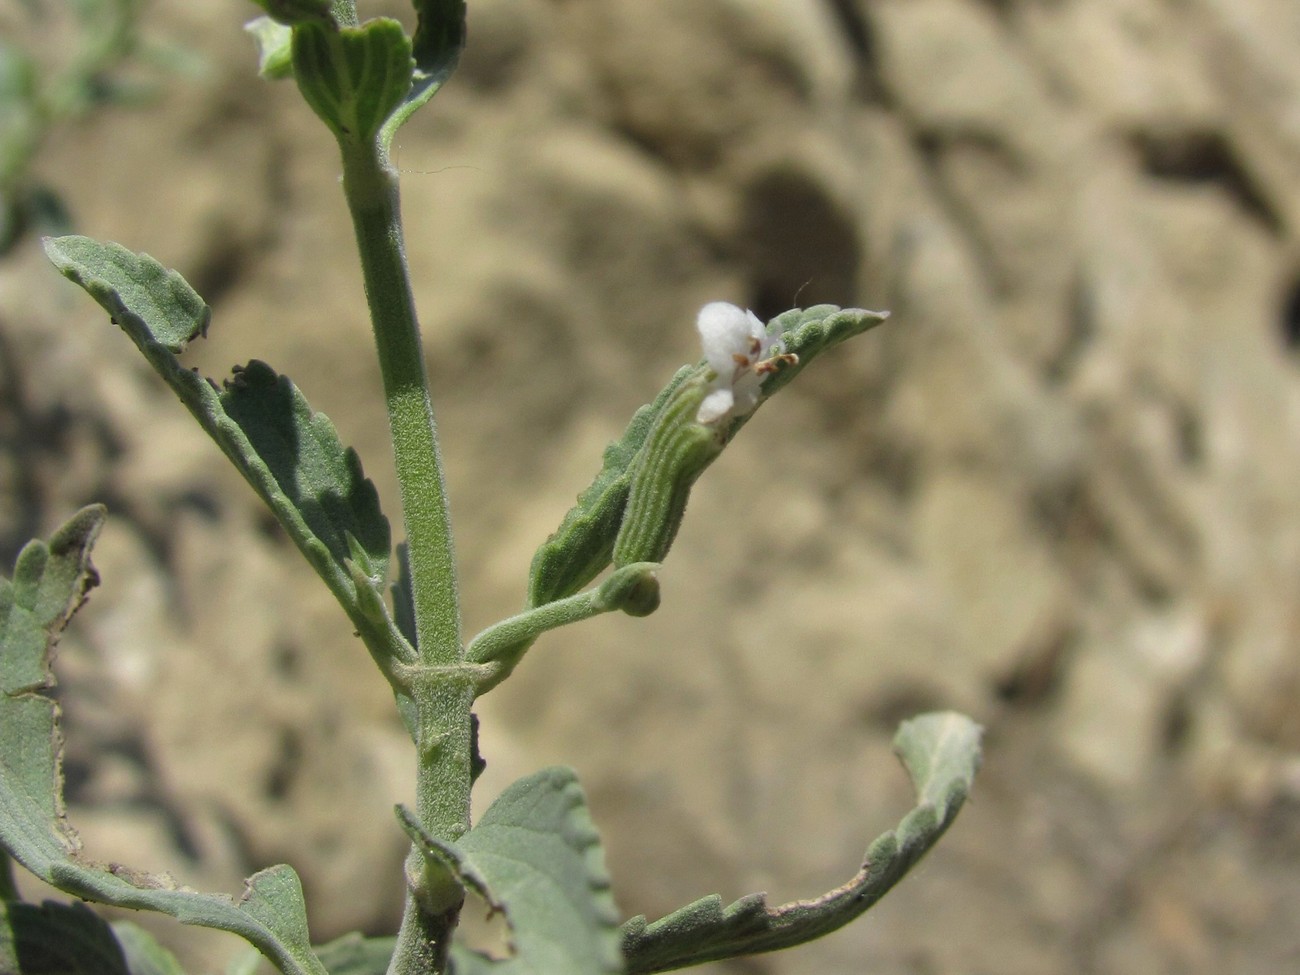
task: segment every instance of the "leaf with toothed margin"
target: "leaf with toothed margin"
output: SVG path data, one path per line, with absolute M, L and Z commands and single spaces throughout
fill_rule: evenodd
M 889 313 L 824 304 L 802 309 L 792 309 L 777 316 L 768 323 L 767 328 L 770 334 L 781 334 L 785 352 L 797 355 L 798 362 L 780 369 L 765 380 L 762 386 L 760 406 L 790 382 L 823 352 L 886 321 Z M 727 436 L 734 436 L 739 427 L 749 419 L 746 415 L 735 422 Z
M 50 667 L 54 643 L 97 579 L 89 553 L 105 518 L 102 505 L 83 509 L 46 542 L 32 541 L 19 553 L 12 580 L 0 579 L 0 843 L 13 859 L 43 881 L 75 897 L 119 907 L 167 913 L 186 923 L 232 932 L 246 939 L 276 964 L 285 975 L 327 975 L 310 948 L 305 908 L 298 876 L 283 864 L 252 875 L 240 899 L 181 888 L 169 878 L 94 863 L 83 854 L 79 837 L 65 819 L 62 791 L 62 737 L 58 724 L 58 706 L 50 693 L 56 683 Z
M 623 926 L 622 941 L 628 973 L 660 972 L 723 959 L 786 948 L 824 936 L 852 921 L 872 906 L 912 868 L 948 828 L 966 799 L 980 759 L 980 728 L 964 716 L 949 712 L 924 715 L 903 723 L 895 739 L 895 748 L 912 779 L 920 802 L 896 828 L 875 840 L 867 850 L 862 867 L 848 883 L 814 899 L 769 908 L 764 893 L 746 896 L 726 907 L 717 895 L 700 899 L 650 924 L 643 915 L 632 919 Z
M 611 563 L 614 545 L 630 491 L 632 464 L 650 434 L 656 418 L 679 385 L 694 372 L 694 367 L 682 367 L 653 402 L 637 410 L 621 438 L 608 445 L 604 451 L 602 468 L 590 486 L 580 494 L 574 507 L 567 513 L 558 529 L 537 550 L 531 563 L 528 605 L 535 607 L 575 594 Z
M 388 18 L 377 18 L 355 27 L 341 27 L 330 24 L 305 23 L 294 27 L 291 40 L 293 73 L 305 101 L 344 145 L 363 146 L 372 144 L 391 115 L 410 94 L 415 67 L 411 42 L 399 22 Z
M 587 808 L 584 794 L 573 770 L 554 766 L 514 782 L 491 806 L 470 831 L 454 843 L 442 843 L 425 834 L 407 812 L 402 822 L 421 850 L 442 870 L 451 870 L 466 888 L 476 891 L 495 910 L 503 910 L 513 950 L 512 956 L 494 960 L 457 943 L 453 948 L 454 975 L 614 975 L 623 971 L 619 942 L 618 917 L 598 835 Z
M 530 608 L 575 594 L 610 564 L 627 509 L 633 478 L 642 467 L 642 454 L 651 450 L 653 445 L 670 438 L 651 434 L 663 433 L 663 423 L 680 404 L 677 394 L 689 382 L 701 382 L 709 370 L 706 362 L 680 368 L 652 403 L 637 410 L 622 437 L 605 448 L 603 467 L 552 535 L 537 549 L 531 565 L 528 594 Z M 785 312 L 768 323 L 769 333 L 781 333 L 785 351 L 796 354 L 799 362 L 784 366 L 764 382 L 760 405 L 786 384 L 822 352 L 885 321 L 887 313 L 819 305 Z M 677 485 L 678 495 L 670 507 L 674 524 L 646 528 L 646 536 L 663 535 L 655 545 L 630 553 L 632 559 L 662 560 L 686 503 L 689 484 Z M 703 456 L 690 472 L 691 483 L 717 456 L 720 449 L 700 449 L 701 438 L 682 441 Z M 718 433 L 718 443 L 725 445 L 748 419 L 746 415 L 732 420 Z
M 296 386 L 256 360 L 235 373 L 222 391 L 176 359 L 190 341 L 205 334 L 210 318 L 209 308 L 177 272 L 166 270 L 149 255 L 135 254 L 118 245 L 74 236 L 47 240 L 45 250 L 59 271 L 84 289 L 109 313 L 274 513 L 290 537 L 337 598 L 371 651 L 380 661 L 411 660 L 415 653 L 393 623 L 366 610 L 380 599 L 388 569 L 390 530 L 373 484 L 364 476 L 356 452 L 342 445 L 330 420 L 313 410 Z M 357 576 L 351 565 L 374 591 L 361 600 Z

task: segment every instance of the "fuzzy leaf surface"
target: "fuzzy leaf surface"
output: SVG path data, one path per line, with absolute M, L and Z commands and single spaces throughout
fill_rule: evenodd
M 410 93 L 414 69 L 411 42 L 398 22 L 388 18 L 376 18 L 354 28 L 306 23 L 295 27 L 292 36 L 293 73 L 304 99 L 343 144 L 362 146 L 373 142 L 388 119 Z
M 385 975 L 397 941 L 393 936 L 375 937 L 365 937 L 354 931 L 316 948 L 317 955 L 332 975 Z
M 504 911 L 514 952 L 509 958 L 492 959 L 458 944 L 453 947 L 454 975 L 611 975 L 622 972 L 618 919 L 600 841 L 575 774 L 569 768 L 547 768 L 510 785 L 470 831 L 452 845 L 416 835 L 422 850 L 441 867 L 451 866 L 464 886 L 479 893 L 494 909 Z
M 600 472 L 563 519 L 558 529 L 537 549 L 531 565 L 528 594 L 530 608 L 573 595 L 599 575 L 613 559 L 615 542 L 626 513 L 633 480 L 655 431 L 662 430 L 666 413 L 679 402 L 676 395 L 686 382 L 701 382 L 709 370 L 704 361 L 680 368 L 652 403 L 637 410 L 621 438 L 607 446 Z M 822 352 L 885 321 L 885 313 L 822 305 L 786 311 L 768 323 L 769 332 L 782 334 L 785 350 L 798 356 L 798 362 L 779 371 L 764 381 L 760 405 L 791 381 Z M 630 558 L 657 561 L 663 559 L 666 543 L 630 553 Z M 741 416 L 719 431 L 719 442 L 724 446 L 749 418 Z M 685 507 L 685 497 L 678 497 L 671 507 L 678 522 Z M 715 451 L 692 474 L 697 477 L 717 455 Z M 666 533 L 670 543 L 676 527 Z
M 653 402 L 637 410 L 621 438 L 608 445 L 603 453 L 603 466 L 590 486 L 580 494 L 574 507 L 567 513 L 558 529 L 539 548 L 532 559 L 529 587 L 529 605 L 535 607 L 575 594 L 597 576 L 612 560 L 614 546 L 631 487 L 632 465 L 651 432 L 656 419 L 680 384 L 693 373 L 692 367 L 682 367 Z
M 851 922 L 872 906 L 912 868 L 948 828 L 966 799 L 980 759 L 980 728 L 964 716 L 949 712 L 928 714 L 903 723 L 893 744 L 914 783 L 919 803 L 895 828 L 870 844 L 859 872 L 845 884 L 816 898 L 769 908 L 765 894 L 750 894 L 725 907 L 718 895 L 702 898 L 650 924 L 643 915 L 632 919 L 623 926 L 623 947 L 629 973 L 659 972 L 717 960 L 786 948 L 819 938 Z
M 192 339 L 205 335 L 210 319 L 209 308 L 177 272 L 167 270 L 147 254 L 135 254 L 116 244 L 73 236 L 47 240 L 45 250 L 57 268 L 94 298 L 128 336 L 269 507 L 306 558 L 335 595 L 377 659 L 411 658 L 414 654 L 394 626 L 366 615 L 348 562 L 360 560 L 378 599 L 389 567 L 390 530 L 372 483 L 365 478 L 355 451 L 343 447 L 329 418 L 314 411 L 293 384 L 256 360 L 238 372 L 221 392 L 203 377 L 181 365 L 177 357 Z
M 46 901 L 38 905 L 20 902 L 0 902 L 0 971 L 9 975 L 150 975 L 130 969 L 125 955 L 108 924 L 83 904 Z
M 129 921 L 115 921 L 110 926 L 125 955 L 130 975 L 187 975 L 175 956 L 163 946 L 145 929 Z
M 285 972 L 294 975 L 327 975 L 311 951 L 301 887 L 294 870 L 281 864 L 251 876 L 239 901 L 226 895 L 202 893 L 180 887 L 169 878 L 94 863 L 83 855 L 80 840 L 63 815 L 61 763 L 62 739 L 58 724 L 58 706 L 49 693 L 56 683 L 50 667 L 54 644 L 66 623 L 97 579 L 88 554 L 104 520 L 104 508 L 95 506 L 82 510 L 52 536 L 48 544 L 33 540 L 19 554 L 12 581 L 0 579 L 0 843 L 16 861 L 45 882 L 73 896 L 119 907 L 168 913 L 185 923 L 229 931 L 245 938 Z

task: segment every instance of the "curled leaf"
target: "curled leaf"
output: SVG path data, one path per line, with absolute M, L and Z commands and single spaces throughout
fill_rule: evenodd
M 91 295 L 126 333 L 277 517 L 284 529 L 337 598 L 381 668 L 388 674 L 393 660 L 413 660 L 414 651 L 392 622 L 377 617 L 373 610 L 389 564 L 390 530 L 373 485 L 363 474 L 357 453 L 343 446 L 329 418 L 313 410 L 292 382 L 257 360 L 238 370 L 221 391 L 176 358 L 190 341 L 205 334 L 210 321 L 209 308 L 181 277 L 145 254 L 135 254 L 118 245 L 74 236 L 47 240 L 45 250 L 57 268 Z M 375 592 L 362 594 L 357 587 L 370 586 Z
M 966 799 L 980 759 L 980 728 L 964 716 L 948 712 L 927 714 L 903 723 L 895 739 L 895 748 L 910 775 L 920 802 L 896 827 L 871 843 L 859 872 L 845 884 L 816 898 L 769 907 L 765 894 L 750 894 L 725 907 L 717 895 L 702 898 L 652 923 L 640 915 L 623 925 L 623 947 L 629 973 L 659 972 L 722 959 L 787 948 L 824 936 L 852 921 L 872 906 L 912 868 L 948 828 Z
M 503 907 L 515 953 L 509 958 L 491 959 L 457 944 L 453 949 L 455 972 L 459 975 L 610 975 L 623 972 L 615 907 L 600 841 L 575 774 L 569 768 L 547 768 L 510 785 L 472 829 L 454 844 L 461 870 L 476 877 L 474 883 L 487 891 L 489 902 Z
M 177 886 L 171 879 L 92 862 L 82 853 L 80 839 L 64 817 L 61 764 L 62 738 L 58 725 L 58 707 L 49 692 L 55 685 L 50 659 L 59 634 L 97 580 L 89 555 L 104 518 L 104 508 L 95 505 L 80 512 L 46 542 L 34 541 L 25 546 L 17 560 L 12 581 L 0 578 L 0 846 L 39 879 L 73 896 L 115 906 L 170 914 L 183 922 L 228 931 L 246 938 L 288 975 L 327 975 L 311 950 L 301 888 L 297 875 L 287 866 L 272 867 L 249 878 L 244 895 L 237 901 L 226 895 L 202 893 Z

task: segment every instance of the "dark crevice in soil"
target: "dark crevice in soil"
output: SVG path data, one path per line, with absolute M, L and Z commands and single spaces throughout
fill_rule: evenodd
M 1224 190 L 1241 210 L 1257 221 L 1273 235 L 1281 234 L 1283 227 L 1282 219 L 1252 175 L 1242 162 L 1231 142 L 1220 131 L 1191 129 L 1149 130 L 1131 132 L 1128 141 L 1138 156 L 1142 171 L 1152 178 L 1190 184 L 1215 185 Z

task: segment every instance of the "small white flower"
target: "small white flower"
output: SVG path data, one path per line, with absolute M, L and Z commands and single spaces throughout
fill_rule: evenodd
M 782 364 L 793 364 L 798 358 L 785 352 L 781 338 L 769 336 L 763 323 L 753 313 L 726 302 L 711 302 L 699 311 L 697 322 L 706 361 L 716 376 L 697 413 L 697 423 L 711 424 L 732 416 L 744 416 L 755 408 L 760 398 L 762 382 Z

